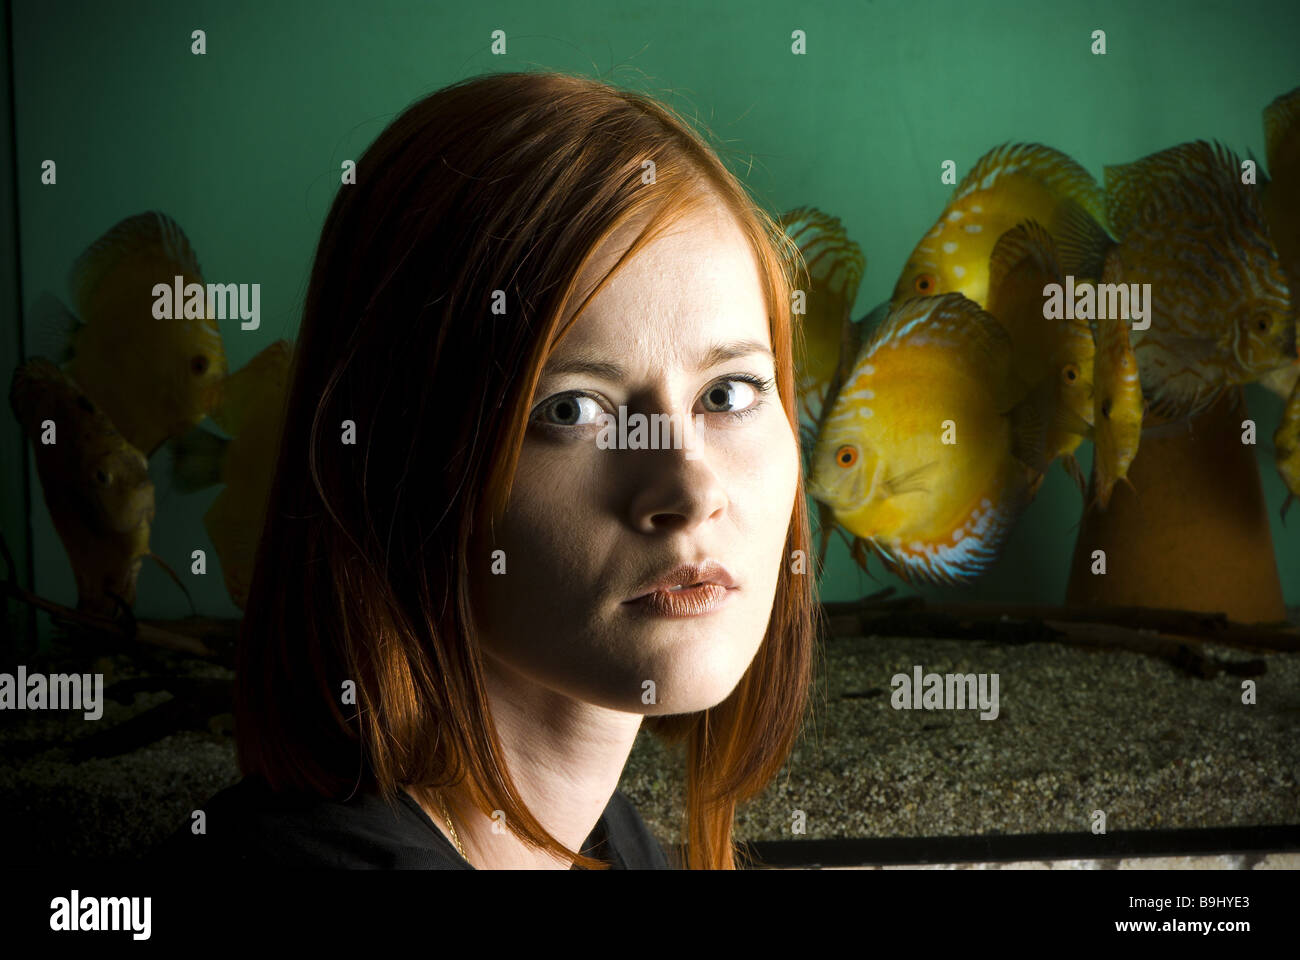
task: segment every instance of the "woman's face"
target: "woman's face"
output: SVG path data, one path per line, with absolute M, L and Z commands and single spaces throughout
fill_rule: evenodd
M 732 216 L 720 209 L 690 215 L 624 265 L 561 339 L 541 374 L 505 520 L 471 561 L 482 646 L 488 658 L 550 689 L 599 706 L 647 715 L 692 713 L 718 704 L 732 692 L 753 658 L 767 630 L 794 502 L 799 466 L 794 436 L 777 394 L 769 330 L 757 262 Z M 637 601 L 667 572 L 684 564 L 720 563 L 726 574 L 702 574 L 723 583 Z M 584 295 L 630 243 L 634 232 L 626 230 L 609 244 L 581 280 Z M 640 435 L 635 431 L 638 413 L 648 422 Z

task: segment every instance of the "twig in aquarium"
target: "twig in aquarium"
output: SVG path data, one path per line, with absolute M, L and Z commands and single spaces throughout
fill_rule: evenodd
M 1257 650 L 1300 651 L 1300 628 L 1288 622 L 1247 624 L 1230 621 L 1223 613 L 1140 607 L 1070 607 L 1046 605 L 929 604 L 921 597 L 886 598 L 883 591 L 857 601 L 822 604 L 835 634 L 895 632 L 903 636 L 919 632 L 933 634 L 936 630 L 974 624 L 1027 624 L 1042 623 L 1101 624 L 1142 633 L 1207 639 L 1228 645 Z M 859 628 L 853 629 L 855 618 Z
M 121 641 L 135 641 L 157 647 L 206 658 L 214 658 L 217 654 L 208 645 L 197 639 L 161 629 L 151 624 L 132 620 L 126 623 L 99 616 L 83 613 L 33 594 L 19 586 L 11 580 L 7 580 L 3 586 L 7 595 L 49 613 L 56 623 L 63 622 L 75 625 L 93 634 L 108 637 Z

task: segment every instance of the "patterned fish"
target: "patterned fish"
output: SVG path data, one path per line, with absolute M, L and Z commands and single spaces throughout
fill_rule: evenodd
M 1092 321 L 1096 347 L 1093 379 L 1094 421 L 1094 503 L 1106 510 L 1115 484 L 1122 479 L 1128 484 L 1127 472 L 1138 450 L 1146 407 L 1138 360 L 1130 340 L 1129 322 L 1114 315 Z M 1102 283 L 1114 283 L 1121 270 L 1118 251 L 1114 249 L 1107 258 Z
M 1151 284 L 1150 328 L 1132 331 L 1132 339 L 1151 412 L 1168 421 L 1193 416 L 1210 407 L 1227 387 L 1252 381 L 1296 359 L 1296 331 L 1287 279 L 1271 241 L 1255 186 L 1241 184 L 1239 158 L 1222 146 L 1199 141 L 1172 148 L 1127 165 L 1105 168 L 1109 218 L 1119 237 L 1118 258 L 1107 265 L 1115 282 Z
M 112 617 L 118 610 L 118 597 L 128 608 L 134 604 L 138 574 L 144 557 L 150 556 L 149 537 L 155 511 L 154 490 L 144 456 L 118 432 L 106 414 L 50 360 L 35 356 L 17 369 L 12 378 L 9 400 L 15 416 L 32 442 L 38 475 L 51 518 L 70 560 L 78 589 L 78 611 Z
M 218 428 L 233 436 L 229 440 L 199 427 L 169 444 L 173 455 L 173 486 L 183 493 L 220 483 L 225 485 L 204 515 L 204 524 L 220 559 L 225 583 L 233 602 L 243 610 L 248 596 L 279 449 L 283 412 L 292 366 L 292 344 L 285 339 L 271 344 L 220 385 L 218 402 L 211 415 Z
M 911 297 L 959 292 L 983 307 L 987 303 L 990 255 L 1001 235 L 1026 220 L 1036 220 L 1053 237 L 1065 272 L 1078 277 L 1096 277 L 1100 273 L 1104 254 L 1111 241 L 1104 227 L 1104 195 L 1093 178 L 1068 156 L 1045 145 L 1008 143 L 998 147 L 983 156 L 962 181 L 938 221 L 912 252 L 893 291 L 893 305 Z
M 1001 235 L 990 258 L 988 310 L 1013 339 L 1013 371 L 1019 380 L 1034 387 L 1040 406 L 1049 411 L 1043 455 L 1047 463 L 1062 457 L 1067 471 L 1082 491 L 1086 483 L 1073 453 L 1085 437 L 1092 434 L 1094 337 L 1084 321 L 1045 318 L 1045 287 L 1064 282 L 1054 243 L 1048 231 L 1035 221 L 1027 221 Z M 1030 490 L 1035 493 L 1044 476 L 1039 473 Z
M 180 435 L 200 422 L 215 401 L 215 389 L 227 372 L 224 348 L 215 319 L 155 319 L 153 287 L 158 283 L 173 285 L 175 276 L 183 276 L 183 283 L 204 283 L 197 259 L 182 229 L 169 217 L 156 211 L 129 217 L 114 226 L 84 252 L 72 267 L 71 286 L 80 320 L 59 303 L 56 307 L 68 337 L 65 370 L 108 416 L 126 440 L 149 458 L 167 438 Z
M 1281 508 L 1281 516 L 1284 521 L 1288 509 L 1293 499 L 1300 496 L 1300 381 L 1297 381 L 1288 400 L 1281 420 L 1273 438 L 1277 468 L 1288 490 L 1288 495 Z
M 991 565 L 1028 499 L 1029 480 L 1024 466 L 1041 460 L 1045 413 L 1029 406 L 1013 374 L 1011 338 L 992 316 L 958 293 L 910 300 L 895 306 L 866 343 L 825 422 L 815 450 L 809 494 L 832 508 L 836 521 L 877 553 L 892 572 L 913 582 L 954 583 L 973 579 Z
M 859 246 L 848 237 L 840 220 L 812 207 L 802 207 L 784 214 L 781 221 L 786 234 L 798 248 L 807 271 L 806 312 L 802 317 L 796 352 L 797 389 L 805 418 L 817 423 L 843 356 L 851 360 L 856 354 L 857 345 L 851 313 L 865 269 L 865 259 Z

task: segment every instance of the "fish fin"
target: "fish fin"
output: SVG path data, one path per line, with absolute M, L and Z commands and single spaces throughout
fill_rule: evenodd
M 801 319 L 802 348 L 798 351 L 801 371 L 811 376 L 821 385 L 829 383 L 853 335 L 851 313 L 866 266 L 866 260 L 859 245 L 850 239 L 841 221 L 813 207 L 804 206 L 787 212 L 781 217 L 781 225 L 791 245 L 797 248 L 798 256 L 787 248 L 787 257 L 796 264 L 801 262 L 808 281 L 806 312 Z
M 1088 437 L 1093 433 L 1094 425 L 1063 404 L 1058 406 L 1053 413 L 1052 424 L 1058 431 L 1083 437 Z
M 1220 143 L 1199 140 L 1168 148 L 1131 163 L 1105 167 L 1107 214 L 1116 237 L 1122 240 L 1137 222 L 1170 211 L 1196 215 L 1201 220 L 1218 223 L 1219 219 L 1239 221 L 1244 197 L 1249 205 L 1258 202 L 1255 190 L 1244 194 L 1240 189 L 1240 160 L 1234 152 Z
M 1264 109 L 1264 122 L 1266 145 L 1266 154 L 1270 171 L 1277 177 L 1279 168 L 1283 166 L 1282 150 L 1288 135 L 1293 135 L 1300 120 L 1300 86 L 1288 93 L 1279 96 Z
M 215 424 L 224 432 L 232 436 L 239 435 L 249 417 L 278 415 L 275 407 L 285 399 L 293 358 L 293 344 L 290 340 L 282 339 L 269 344 L 242 367 L 220 381 L 217 398 L 209 415 Z
M 937 461 L 932 461 L 903 473 L 889 476 L 884 480 L 883 485 L 889 496 L 897 496 L 909 493 L 927 493 L 929 489 L 921 480 L 922 476 L 931 471 L 937 465 Z
M 1102 276 L 1104 262 L 1110 249 L 1115 246 L 1115 242 L 1106 230 L 1081 204 L 1070 202 L 1062 205 L 1054 220 L 1052 227 L 1060 260 L 1060 272 L 1080 278 L 1093 278 Z
M 987 309 L 994 316 L 1000 316 L 998 306 L 1003 300 L 1003 287 L 1009 276 L 1028 260 L 1045 283 L 1057 281 L 1061 275 L 1054 239 L 1041 224 L 1033 220 L 1026 220 L 1004 232 L 998 239 L 989 258 L 989 267 Z
M 78 317 L 58 298 L 48 291 L 43 291 L 35 300 L 29 313 L 30 325 L 36 332 L 33 345 L 33 353 L 53 358 L 56 364 L 61 365 L 72 359 L 75 354 L 74 347 L 77 333 L 83 325 Z
M 1082 468 L 1074 454 L 1068 454 L 1062 458 L 1062 464 L 1067 474 L 1072 479 L 1079 490 L 1080 494 L 1086 498 L 1087 488 L 1087 481 L 1083 474 Z
M 70 275 L 70 287 L 80 315 L 87 318 L 103 283 L 112 277 L 124 260 L 142 258 L 162 261 L 174 272 L 199 283 L 202 276 L 197 258 L 184 232 L 171 217 L 158 211 L 150 211 L 123 219 L 90 245 L 73 264 Z M 171 275 L 160 276 L 160 280 L 171 280 Z
M 1052 383 L 1046 379 L 1018 402 L 1008 413 L 1011 425 L 1011 456 L 1038 475 L 1044 473 L 1050 464 L 1045 444 L 1048 429 L 1051 391 Z
M 170 577 L 180 588 L 185 595 L 190 606 L 192 616 L 197 617 L 198 615 L 192 596 L 184 584 L 171 567 L 159 556 L 151 551 L 147 556 L 154 560 Z
M 167 443 L 172 456 L 172 485 L 175 490 L 184 493 L 192 493 L 223 482 L 223 475 L 226 453 L 230 440 L 218 436 L 199 425 Z
M 1038 143 L 1004 143 L 983 155 L 954 191 L 953 203 L 980 189 L 989 189 L 999 176 L 1019 173 L 1027 176 L 1043 185 L 1060 197 L 1077 203 L 1100 223 L 1105 221 L 1105 195 L 1097 181 L 1078 163 L 1062 152 Z

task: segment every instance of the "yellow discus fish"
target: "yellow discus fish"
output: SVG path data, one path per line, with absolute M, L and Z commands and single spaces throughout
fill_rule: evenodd
M 1281 420 L 1273 438 L 1276 457 L 1276 466 L 1288 490 L 1288 495 L 1281 508 L 1281 516 L 1284 522 L 1286 513 L 1293 499 L 1300 496 L 1300 380 L 1298 380 L 1288 400 Z
M 1227 387 L 1252 381 L 1296 359 L 1296 330 L 1287 279 L 1272 243 L 1255 186 L 1241 184 L 1239 158 L 1222 146 L 1200 141 L 1177 146 L 1127 165 L 1105 168 L 1110 220 L 1119 237 L 1118 259 L 1106 262 L 1113 282 L 1151 284 L 1149 329 L 1132 331 L 1132 340 L 1152 412 L 1168 420 L 1194 416 L 1211 406 Z
M 176 275 L 185 283 L 203 283 L 199 264 L 182 229 L 169 217 L 156 211 L 125 218 L 91 245 L 74 264 L 70 281 L 80 322 L 71 317 L 70 360 L 64 365 L 68 374 L 102 408 L 126 440 L 149 458 L 166 439 L 179 435 L 199 423 L 215 401 L 214 389 L 227 373 L 224 348 L 215 319 L 162 319 L 154 317 L 155 284 L 173 286 Z
M 118 610 L 117 597 L 129 608 L 135 602 L 137 579 L 144 556 L 150 556 L 149 539 L 155 511 L 154 491 L 145 457 L 118 432 L 106 414 L 49 360 L 35 356 L 16 370 L 11 381 L 10 405 L 33 446 L 37 470 L 51 518 L 69 557 L 77 585 L 79 612 L 112 617 Z
M 1094 414 L 1093 419 L 1095 503 L 1103 509 L 1107 508 L 1115 484 L 1120 480 L 1127 482 L 1127 472 L 1138 450 L 1146 406 L 1138 361 L 1130 341 L 1128 321 L 1113 316 L 1094 320 L 1096 344 L 1093 379 Z M 1107 257 L 1103 278 L 1104 283 L 1114 282 L 1120 270 L 1117 250 Z
M 1104 227 L 1104 195 L 1092 176 L 1068 156 L 1042 144 L 1007 143 L 985 154 L 958 186 L 937 223 L 912 252 L 895 287 L 891 302 L 895 305 L 910 297 L 959 292 L 984 307 L 988 296 L 990 255 L 1001 235 L 1027 219 L 1042 224 L 1055 241 L 1065 272 L 1080 278 L 1098 276 L 1110 238 Z
M 1039 223 L 1029 220 L 1001 235 L 990 258 L 988 309 L 1013 340 L 1013 371 L 1019 380 L 1033 386 L 1049 415 L 1043 453 L 1044 467 L 1056 458 L 1064 458 L 1066 470 L 1083 490 L 1083 474 L 1072 454 L 1092 431 L 1094 338 L 1086 321 L 1045 318 L 1045 287 L 1064 282 L 1053 239 Z M 1031 490 L 1036 491 L 1043 477 L 1040 472 Z
M 269 495 L 278 456 L 283 420 L 283 410 L 292 368 L 292 343 L 283 339 L 269 345 L 221 384 L 218 404 L 210 415 L 219 428 L 234 436 L 227 440 L 198 427 L 172 443 L 174 487 L 185 493 L 221 482 L 225 485 L 204 515 L 204 524 L 220 559 L 225 583 L 233 602 L 243 610 L 251 583 Z
M 843 356 L 853 358 L 857 344 L 852 342 L 851 313 L 865 269 L 865 259 L 859 246 L 848 237 L 840 220 L 812 207 L 802 207 L 786 213 L 781 220 L 785 232 L 800 251 L 806 268 L 809 287 L 806 294 L 796 357 L 797 389 L 804 414 L 813 424 L 817 421 Z
M 909 581 L 955 583 L 975 578 L 991 565 L 1028 499 L 1029 482 L 1024 465 L 1041 459 L 1044 413 L 1029 407 L 1012 371 L 1011 338 L 992 316 L 958 293 L 910 300 L 894 306 L 863 348 L 817 439 L 809 494 L 833 509 L 835 520 L 880 555 L 889 569 Z

